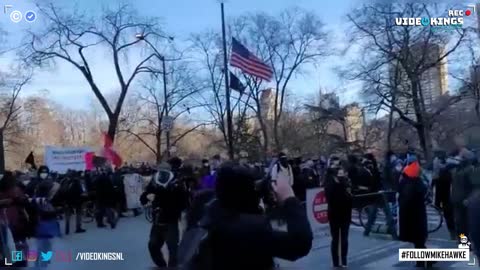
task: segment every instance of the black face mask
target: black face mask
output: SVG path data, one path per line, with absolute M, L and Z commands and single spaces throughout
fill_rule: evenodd
M 279 160 L 280 164 L 284 167 L 287 167 L 288 166 L 288 162 L 287 158 L 280 158 Z

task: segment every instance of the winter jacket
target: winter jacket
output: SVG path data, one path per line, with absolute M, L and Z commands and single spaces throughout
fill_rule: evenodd
M 181 216 L 182 211 L 184 211 L 188 205 L 189 197 L 186 187 L 183 183 L 177 181 L 173 182 L 166 187 L 163 187 L 156 184 L 155 181 L 151 181 L 144 191 L 140 197 L 140 201 L 143 205 L 147 204 L 148 200 L 147 195 L 154 194 L 155 198 L 152 203 L 152 209 L 159 211 L 157 217 L 159 222 L 164 223 L 171 223 L 178 222 Z
M 114 207 L 117 201 L 117 199 L 115 191 L 113 182 L 110 176 L 106 174 L 102 174 L 98 176 L 97 177 L 94 184 L 96 193 L 96 196 L 95 196 L 97 203 L 107 207 Z
M 469 233 L 469 238 L 474 247 L 474 251 L 477 256 L 480 257 L 480 190 L 475 190 L 477 191 L 472 192 L 467 205 L 468 217 L 469 225 L 468 223 Z
M 427 217 L 425 199 L 428 189 L 424 182 L 421 179 L 421 170 L 418 165 L 410 165 L 406 167 L 400 181 L 398 194 L 399 214 L 399 239 L 403 241 L 414 243 L 424 243 L 428 236 L 428 232 Z M 418 170 L 414 170 L 413 174 L 408 171 L 409 166 L 418 166 Z
M 451 197 L 452 203 L 457 204 L 462 204 L 468 197 L 472 189 L 471 182 L 471 178 L 473 175 L 474 167 L 470 165 L 462 165 L 454 171 L 452 179 Z
M 230 211 L 221 207 L 216 203 L 208 210 L 211 217 L 212 223 L 210 231 L 210 236 L 213 264 L 212 270 L 223 270 L 227 269 L 232 270 L 265 270 L 274 268 L 274 257 L 294 261 L 308 254 L 312 246 L 313 235 L 304 210 L 297 198 L 288 198 L 281 206 L 280 210 L 284 216 L 288 228 L 287 232 L 274 230 L 266 217 L 260 213 L 258 214 L 247 214 Z
M 351 184 L 348 178 L 343 179 L 335 180 L 335 176 L 327 175 L 325 184 L 325 188 L 326 196 L 328 204 L 328 215 L 330 223 L 341 224 L 349 223 L 351 220 L 352 207 L 352 203 Z
M 6 215 L 10 229 L 14 238 L 17 239 L 22 239 L 28 237 L 28 216 L 23 205 L 21 204 L 13 204 L 6 209 Z M 19 187 L 15 186 L 12 188 L 4 192 L 0 192 L 0 200 L 7 199 L 11 199 L 17 201 L 21 200 L 26 199 L 24 194 Z
M 32 200 L 32 204 L 36 207 L 37 211 L 37 221 L 35 231 L 35 238 L 49 238 L 58 237 L 61 235 L 60 231 L 60 227 L 59 223 L 57 219 L 57 212 L 52 204 L 47 198 L 43 197 L 39 197 Z

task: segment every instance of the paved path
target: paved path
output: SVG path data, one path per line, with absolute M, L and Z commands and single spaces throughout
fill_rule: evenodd
M 98 229 L 93 222 L 86 225 L 87 232 L 83 234 L 71 234 L 55 240 L 53 251 L 70 251 L 74 254 L 78 252 L 123 252 L 124 261 L 110 261 L 106 262 L 90 261 L 76 261 L 68 263 L 52 261 L 47 270 L 86 270 L 97 269 L 138 270 L 154 267 L 147 249 L 147 244 L 150 225 L 142 216 L 122 218 L 114 230 L 108 228 Z M 377 269 L 388 269 L 392 267 L 405 267 L 411 269 L 412 263 L 398 263 L 398 249 L 413 246 L 407 243 L 393 241 L 387 236 L 373 234 L 369 237 L 363 237 L 362 228 L 352 227 L 350 231 L 349 244 L 349 263 L 350 269 L 372 268 Z M 330 239 L 326 237 L 315 238 L 313 249 L 309 255 L 295 262 L 290 262 L 278 260 L 278 264 L 284 269 L 300 269 L 304 270 L 315 269 L 331 269 L 330 246 Z M 427 247 L 456 247 L 456 242 L 446 240 L 448 234 L 444 228 L 431 236 L 432 240 L 427 243 Z M 462 262 L 447 263 L 442 262 L 437 265 L 441 267 L 458 266 L 465 268 L 466 264 Z M 30 246 L 35 250 L 34 241 Z

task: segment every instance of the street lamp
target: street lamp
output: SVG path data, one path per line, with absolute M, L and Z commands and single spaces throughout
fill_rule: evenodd
M 167 85 L 165 57 L 161 54 L 158 51 L 152 44 L 148 41 L 143 33 L 138 33 L 135 37 L 139 40 L 144 41 L 154 50 L 156 57 L 160 59 L 162 62 L 163 88 L 164 86 L 164 99 L 165 119 L 166 121 L 170 121 L 169 117 L 169 113 L 167 95 Z M 166 128 L 166 139 L 167 153 L 167 157 L 170 157 L 170 128 Z M 169 41 L 173 41 L 174 37 L 168 36 Z

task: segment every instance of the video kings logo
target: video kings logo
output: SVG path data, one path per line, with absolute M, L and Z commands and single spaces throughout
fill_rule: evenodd
M 448 16 L 446 17 L 399 17 L 395 18 L 395 25 L 400 26 L 436 26 L 455 27 L 459 27 L 463 26 L 464 22 L 464 18 L 475 14 L 475 5 L 467 5 L 467 9 L 453 10 L 448 10 Z

